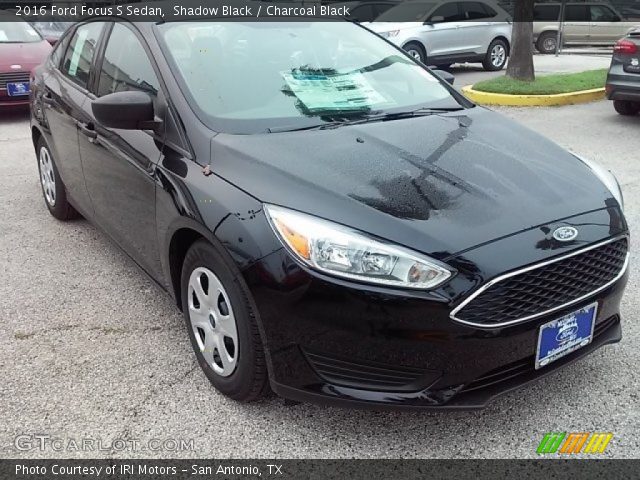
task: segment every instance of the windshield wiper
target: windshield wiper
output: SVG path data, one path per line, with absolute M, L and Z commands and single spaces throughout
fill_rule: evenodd
M 463 110 L 463 107 L 424 107 L 415 110 L 380 114 L 374 114 L 358 120 L 357 123 L 364 123 L 380 121 L 387 121 L 408 118 L 432 115 Z
M 414 110 L 400 112 L 377 114 L 367 114 L 361 117 L 351 119 L 347 118 L 307 126 L 299 127 L 284 126 L 278 127 L 271 127 L 267 129 L 267 133 L 291 132 L 294 131 L 317 130 L 336 128 L 349 125 L 358 125 L 373 122 L 386 121 L 445 113 L 464 110 L 464 107 L 424 107 Z
M 339 127 L 350 123 L 347 121 L 332 121 L 328 122 L 324 122 L 321 124 L 315 124 L 301 127 L 285 126 L 268 127 L 267 133 L 274 133 L 289 132 L 311 130 L 319 130 Z

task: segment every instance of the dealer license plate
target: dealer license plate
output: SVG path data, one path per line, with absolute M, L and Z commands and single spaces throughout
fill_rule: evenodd
M 596 302 L 565 316 L 542 325 L 539 332 L 535 364 L 536 369 L 541 368 L 569 354 L 570 353 L 591 343 L 593 336 L 593 332 L 597 310 L 597 302 Z
M 11 83 L 7 83 L 7 92 L 9 96 L 25 96 L 29 94 L 30 88 L 29 82 L 15 82 Z

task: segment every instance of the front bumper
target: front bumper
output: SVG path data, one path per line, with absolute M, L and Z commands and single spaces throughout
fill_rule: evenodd
M 469 251 L 456 257 L 458 271 L 463 263 L 483 279 L 461 274 L 436 292 L 394 292 L 387 289 L 359 285 L 327 277 L 307 270 L 294 261 L 284 249 L 267 256 L 245 271 L 260 317 L 270 369 L 271 386 L 277 394 L 294 400 L 353 407 L 396 408 L 479 408 L 485 406 L 492 398 L 550 373 L 590 353 L 603 345 L 618 342 L 621 338 L 619 305 L 627 279 L 627 273 L 607 288 L 574 304 L 533 320 L 497 328 L 481 328 L 456 322 L 450 318 L 452 308 L 489 277 L 557 255 L 539 238 L 541 229 L 534 229 Z M 539 370 L 533 368 L 539 328 L 543 324 L 572 312 L 595 301 L 599 302 L 592 343 Z M 581 232 L 587 243 L 603 239 L 598 229 L 605 225 L 609 233 L 621 234 L 627 229 L 619 212 L 613 208 L 576 217 L 572 221 L 583 226 Z M 521 249 L 528 244 L 539 246 L 532 249 Z M 616 232 L 613 224 L 619 224 L 620 230 Z
M 0 90 L 0 108 L 6 107 L 10 107 L 21 106 L 29 105 L 30 99 L 28 95 L 16 97 L 12 97 L 7 95 L 5 90 Z

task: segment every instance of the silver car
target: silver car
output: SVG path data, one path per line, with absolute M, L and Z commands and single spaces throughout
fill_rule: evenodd
M 496 4 L 485 0 L 440 1 L 410 0 L 388 10 L 367 26 L 371 29 L 395 44 L 402 47 L 411 55 L 425 64 L 446 67 L 457 62 L 477 62 L 482 64 L 486 70 L 495 71 L 500 70 L 505 66 L 509 53 L 512 27 L 510 15 Z
M 577 3 L 567 3 L 565 9 L 565 18 L 563 30 L 563 45 L 578 45 L 611 46 L 640 23 L 638 20 L 625 21 L 620 13 L 611 5 L 601 2 L 588 3 L 584 2 Z M 537 50 L 541 53 L 547 54 L 554 53 L 556 49 L 561 3 L 542 3 L 534 5 L 534 42 Z

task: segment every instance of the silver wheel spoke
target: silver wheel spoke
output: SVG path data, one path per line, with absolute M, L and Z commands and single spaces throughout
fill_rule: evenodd
M 227 371 L 235 367 L 235 358 L 231 357 L 227 350 L 223 340 L 223 336 L 216 336 L 217 344 L 217 348 L 219 355 L 221 361 L 223 366 L 223 370 Z
M 206 332 L 211 328 L 209 320 L 206 314 L 199 310 L 193 309 L 195 308 L 190 308 L 190 312 L 191 322 L 194 328 L 198 328 L 202 329 Z
M 215 365 L 214 358 L 218 345 L 218 336 L 213 331 L 205 333 L 205 339 L 202 350 L 202 353 L 206 360 L 210 365 Z
M 196 280 L 193 288 L 201 307 L 206 306 L 210 304 L 209 298 L 202 285 L 202 279 L 199 275 Z

